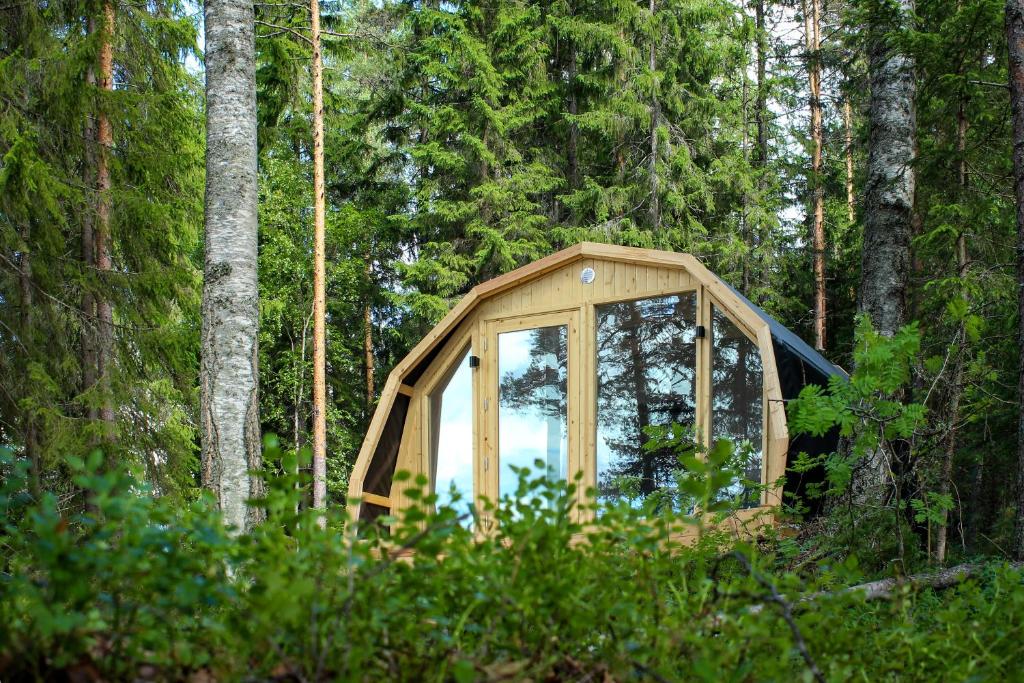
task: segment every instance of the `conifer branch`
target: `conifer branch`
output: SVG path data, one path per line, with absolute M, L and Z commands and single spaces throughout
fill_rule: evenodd
M 267 34 L 259 37 L 265 38 L 270 37 L 275 37 L 284 34 L 288 34 L 303 41 L 307 44 L 311 46 L 313 42 L 308 38 L 297 30 L 292 28 L 257 19 L 255 22 L 258 25 L 274 29 L 276 29 L 276 32 L 272 34 Z

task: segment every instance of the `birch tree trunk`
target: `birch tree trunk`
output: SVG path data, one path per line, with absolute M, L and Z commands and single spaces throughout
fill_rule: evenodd
M 869 49 L 869 72 L 871 83 L 867 177 L 864 198 L 864 226 L 859 311 L 868 314 L 874 327 L 882 334 L 892 336 L 906 321 L 908 284 L 915 184 L 914 175 L 916 114 L 915 108 L 916 88 L 913 58 L 899 52 L 892 43 L 891 35 L 906 28 L 913 12 L 913 0 L 894 0 L 873 5 L 869 17 L 868 33 Z M 881 497 L 882 488 L 891 476 L 891 454 L 879 449 L 867 457 L 862 471 L 858 472 L 855 495 L 863 501 Z
M 325 303 L 325 207 L 323 98 L 322 63 L 319 6 L 319 0 L 310 0 L 312 59 L 314 207 L 313 366 L 313 451 L 312 455 L 313 475 L 313 508 L 320 509 L 326 508 L 326 358 Z
M 899 53 L 891 43 L 890 34 L 905 27 L 913 10 L 913 0 L 895 0 L 875 8 L 869 21 L 869 71 L 871 82 L 870 123 L 867 178 L 864 201 L 864 233 L 859 310 L 870 315 L 874 327 L 886 335 L 892 335 L 905 323 L 910 249 L 911 223 L 915 185 L 914 163 L 915 151 L 915 109 L 916 87 L 913 61 L 909 56 Z
M 262 520 L 263 511 L 247 505 L 247 499 L 262 494 L 261 480 L 249 472 L 261 468 L 258 402 L 257 168 L 254 9 L 252 3 L 239 0 L 205 0 L 207 131 L 205 218 L 205 248 L 200 381 L 201 385 L 202 485 L 215 493 L 226 524 L 243 531 Z
M 1008 44 L 1010 101 L 1013 126 L 1013 153 L 1014 185 L 1016 200 L 1018 305 L 1019 313 L 1018 339 L 1020 350 L 1019 383 L 1019 397 L 1024 396 L 1024 0 L 1006 0 L 1005 21 Z M 1020 398 L 1018 437 L 1017 498 L 1015 541 L 1014 551 L 1018 559 L 1024 559 L 1024 399 Z

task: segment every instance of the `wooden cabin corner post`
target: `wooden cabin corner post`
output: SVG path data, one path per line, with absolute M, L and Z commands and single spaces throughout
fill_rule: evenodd
M 764 375 L 765 434 L 765 483 L 769 485 L 765 495 L 764 504 L 777 507 L 782 504 L 782 486 L 776 483 L 785 475 L 789 443 L 788 428 L 773 342 L 770 330 L 766 323 L 758 332 L 757 341 L 761 350 Z

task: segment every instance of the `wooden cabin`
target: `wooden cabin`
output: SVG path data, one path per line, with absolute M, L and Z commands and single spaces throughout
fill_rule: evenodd
M 390 373 L 352 473 L 349 489 L 355 519 L 371 520 L 410 505 L 402 484 L 392 485 L 396 471 L 423 474 L 442 502 L 456 489 L 464 500 L 497 499 L 513 492 L 518 482 L 512 467 L 536 468 L 539 460 L 547 477 L 564 480 L 582 472 L 581 498 L 589 487 L 601 502 L 627 498 L 633 503 L 673 485 L 677 464 L 673 455 L 644 452 L 644 425 L 677 423 L 694 426 L 695 437 L 708 444 L 722 437 L 749 444 L 745 479 L 762 482 L 764 489 L 736 490 L 750 516 L 771 510 L 780 503 L 788 454 L 835 447 L 822 441 L 791 443 L 784 404 L 807 383 L 827 384 L 828 377 L 841 371 L 689 255 L 584 242 L 475 287 Z M 577 515 L 592 514 L 583 505 Z

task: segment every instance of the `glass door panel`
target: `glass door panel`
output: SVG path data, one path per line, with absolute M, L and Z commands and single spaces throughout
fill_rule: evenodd
M 711 434 L 714 439 L 731 439 L 738 452 L 745 456 L 741 466 L 745 480 L 759 485 L 762 480 L 763 438 L 763 369 L 759 348 L 716 306 L 712 306 Z M 723 493 L 730 497 L 739 497 L 742 507 L 757 507 L 761 501 L 759 491 L 737 480 Z
M 679 467 L 676 455 L 671 449 L 649 450 L 644 447 L 649 438 L 644 430 L 647 426 L 679 424 L 695 429 L 697 417 L 696 379 L 697 357 L 696 341 L 697 307 L 696 291 L 681 294 L 595 306 L 596 348 L 596 479 L 599 503 L 611 503 L 624 499 L 637 508 L 652 496 L 660 497 L 659 507 L 674 507 L 675 474 Z
M 514 495 L 518 485 L 518 475 L 512 468 L 525 468 L 531 480 L 541 475 L 553 482 L 566 480 L 569 466 L 569 325 L 553 325 L 497 333 L 498 405 L 497 416 L 498 430 L 499 496 Z

